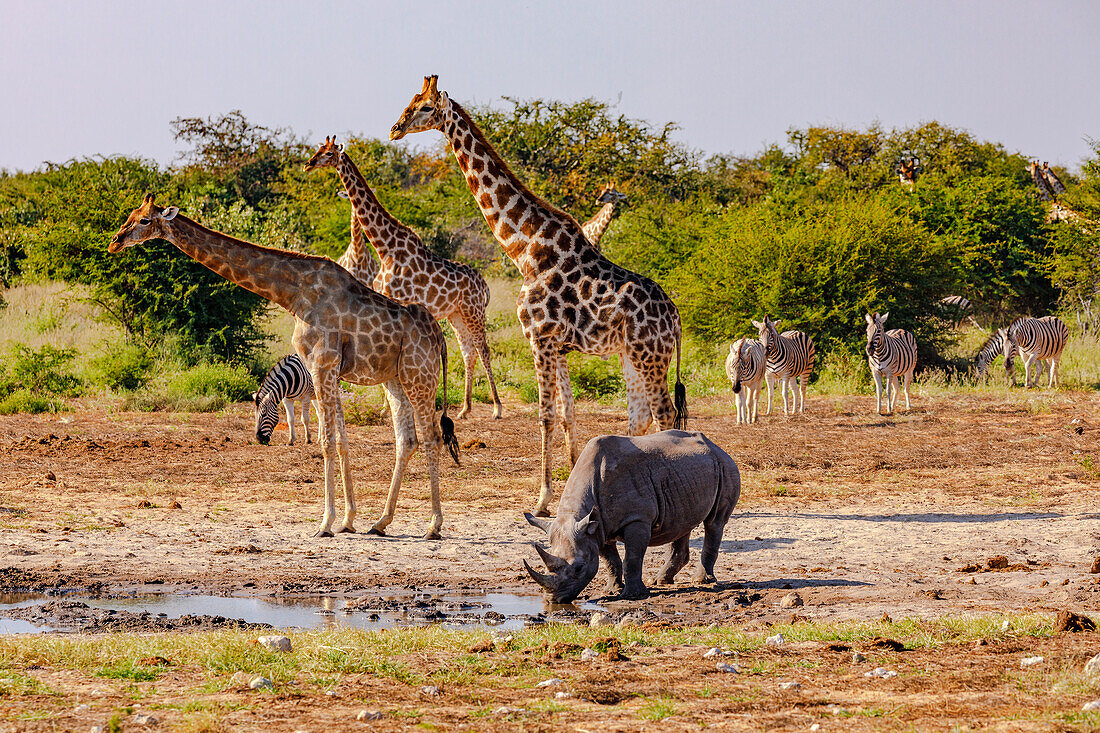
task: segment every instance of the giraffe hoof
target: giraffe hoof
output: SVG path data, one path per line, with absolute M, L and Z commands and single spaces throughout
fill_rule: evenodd
M 367 531 L 367 535 L 372 535 L 381 537 L 385 537 L 387 536 L 384 530 L 375 527 Z
M 548 517 L 552 516 L 547 509 L 537 509 L 532 513 L 536 517 Z
M 438 540 L 442 539 L 440 533 L 436 530 L 430 530 L 425 534 L 424 539 L 427 540 Z
M 343 526 L 335 531 L 337 534 L 344 533 L 354 534 L 357 531 L 351 526 Z
M 333 537 L 332 531 L 327 530 L 319 530 L 312 535 L 315 538 L 320 538 Z

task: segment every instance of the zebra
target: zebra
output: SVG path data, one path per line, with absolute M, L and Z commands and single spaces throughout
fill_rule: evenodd
M 301 358 L 296 353 L 281 358 L 271 369 L 263 380 L 258 390 L 252 394 L 255 413 L 255 435 L 258 442 L 266 446 L 279 420 L 278 406 L 281 401 L 286 412 L 290 436 L 289 444 L 293 445 L 295 441 L 295 414 L 294 401 L 302 401 L 302 422 L 305 430 L 307 443 L 311 443 L 309 420 L 311 402 L 315 397 L 314 385 L 309 372 Z
M 737 425 L 756 422 L 758 402 L 766 368 L 766 361 L 764 347 L 758 340 L 743 338 L 730 344 L 730 350 L 725 362 L 725 371 L 731 381 L 737 407 Z
M 875 383 L 877 412 L 882 415 L 882 396 L 884 379 L 886 384 L 886 397 L 888 414 L 893 413 L 899 390 L 898 376 L 903 375 L 906 410 L 910 409 L 909 386 L 912 380 L 917 360 L 917 350 L 915 338 L 908 330 L 896 329 L 885 331 L 884 324 L 890 312 L 864 315 L 867 323 L 866 334 L 867 341 L 866 350 L 870 369 Z
M 980 380 L 985 377 L 988 367 L 997 357 L 1003 355 L 1008 356 L 1006 348 L 1008 344 L 1007 336 L 1008 328 L 1000 328 L 993 332 L 981 346 L 975 358 L 977 366 L 977 375 Z M 1006 361 L 1006 380 L 1010 380 L 1007 370 L 1007 358 Z
M 781 334 L 776 331 L 781 320 L 772 321 L 766 314 L 763 321 L 751 321 L 759 331 L 759 339 L 765 351 L 766 361 L 765 379 L 768 389 L 766 414 L 770 414 L 772 403 L 772 392 L 774 381 L 779 381 L 782 394 L 785 415 L 803 412 L 806 386 L 814 365 L 815 349 L 811 338 L 803 332 L 795 330 L 786 331 Z M 787 391 L 789 387 L 792 399 L 791 411 L 788 411 Z M 797 378 L 799 389 L 796 393 L 794 384 Z
M 964 318 L 968 316 L 972 310 L 972 303 L 966 297 L 959 295 L 950 295 L 938 300 L 937 305 L 944 320 L 950 323 L 956 328 L 960 325 Z
M 1018 350 L 1024 358 L 1025 388 L 1031 388 L 1030 367 L 1037 359 L 1039 363 L 1036 373 L 1036 387 L 1045 362 L 1050 362 L 1050 375 L 1048 387 L 1058 388 L 1057 373 L 1058 362 L 1069 338 L 1069 330 L 1064 322 L 1052 315 L 1039 318 L 1024 317 L 1014 320 L 1006 330 L 1005 362 L 1010 382 L 1015 385 L 1014 358 Z

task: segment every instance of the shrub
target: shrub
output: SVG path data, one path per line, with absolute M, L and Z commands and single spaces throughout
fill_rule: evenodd
M 569 369 L 573 393 L 575 398 L 599 399 L 613 396 L 624 392 L 624 382 L 618 358 L 604 360 L 596 358 L 571 357 L 569 361 Z
M 6 395 L 19 390 L 26 390 L 33 394 L 72 397 L 79 396 L 83 391 L 83 385 L 79 377 L 69 370 L 69 366 L 77 354 L 75 349 L 67 348 L 59 349 L 46 344 L 36 351 L 23 344 L 17 343 L 9 347 L 6 359 L 6 368 L 0 375 L 0 395 Z
M 227 404 L 249 400 L 251 393 L 257 388 L 256 380 L 244 367 L 213 363 L 204 363 L 186 370 L 170 378 L 167 385 L 169 395 L 180 398 L 201 397 L 221 397 Z
M 134 391 L 142 387 L 148 380 L 153 361 L 147 350 L 137 343 L 111 344 L 103 353 L 91 359 L 88 370 L 90 379 L 94 384 L 114 390 Z
M 65 409 L 64 403 L 56 398 L 50 398 L 35 394 L 26 388 L 19 388 L 0 399 L 0 415 L 8 415 L 20 413 L 32 413 L 57 412 Z

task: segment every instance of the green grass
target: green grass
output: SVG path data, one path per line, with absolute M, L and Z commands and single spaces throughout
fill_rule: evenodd
M 678 710 L 674 700 L 669 697 L 661 697 L 647 700 L 639 709 L 638 714 L 642 719 L 653 721 L 659 721 L 677 714 Z

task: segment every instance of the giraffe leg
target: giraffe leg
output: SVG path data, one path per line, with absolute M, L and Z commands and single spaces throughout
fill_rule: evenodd
M 675 412 L 672 399 L 669 394 L 668 387 L 668 364 L 657 362 L 643 365 L 637 354 L 633 355 L 632 359 L 644 379 L 647 399 L 649 403 L 650 412 L 656 420 L 660 431 L 672 429 L 675 419 Z
M 478 355 L 473 336 L 462 318 L 456 315 L 448 319 L 455 331 L 462 356 L 464 368 L 464 391 L 463 406 L 456 417 L 462 419 L 468 416 L 472 405 L 472 398 L 473 368 L 476 364 Z
M 430 487 L 432 513 L 429 528 L 424 539 L 433 540 L 441 539 L 440 531 L 442 524 L 442 517 L 439 478 L 439 463 L 442 438 L 440 427 L 436 417 L 434 390 L 431 395 L 425 395 L 415 403 L 416 422 L 422 437 L 423 453 L 427 463 Z
M 354 533 L 354 520 L 357 514 L 352 477 L 350 467 L 350 461 L 346 428 L 342 407 L 342 402 L 338 396 L 334 406 L 336 433 L 336 445 L 340 463 L 340 469 L 345 501 L 345 515 L 342 526 L 334 531 L 338 533 Z
M 388 398 L 395 436 L 395 463 L 389 492 L 383 514 L 370 529 L 368 534 L 385 535 L 385 530 L 392 521 L 395 514 L 400 486 L 408 462 L 417 447 L 414 408 L 402 385 L 396 378 L 383 384 Z
M 553 347 L 541 347 L 532 343 L 539 394 L 539 415 L 542 443 L 542 471 L 539 500 L 534 512 L 535 516 L 549 516 L 548 506 L 553 496 L 551 480 L 551 450 L 555 428 L 555 399 L 557 390 L 558 360 L 560 355 L 552 351 Z
M 472 308 L 470 314 L 465 320 L 469 331 L 472 337 L 472 344 L 485 369 L 491 395 L 494 405 L 494 419 L 500 419 L 504 411 L 499 396 L 492 369 L 485 325 L 485 313 L 483 308 Z
M 313 401 L 308 397 L 304 397 L 302 400 L 302 420 L 307 442 L 307 444 L 312 443 L 309 424 L 310 420 L 311 402 Z
M 628 355 L 623 353 L 621 357 L 627 395 L 628 417 L 628 435 L 636 436 L 645 434 L 652 420 L 652 415 L 644 381 Z
M 575 465 L 579 452 L 574 432 L 575 418 L 574 402 L 567 362 L 564 356 L 558 358 L 558 374 L 556 402 L 559 420 L 565 436 L 567 452 L 571 467 Z
M 320 438 L 324 460 L 324 511 L 320 527 L 315 533 L 314 537 L 332 537 L 331 529 L 335 516 L 334 455 L 336 448 L 335 404 L 339 402 L 338 383 L 334 370 L 323 369 L 315 365 L 312 375 L 320 409 Z

